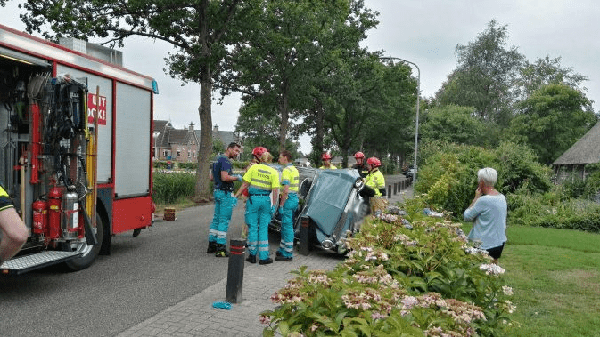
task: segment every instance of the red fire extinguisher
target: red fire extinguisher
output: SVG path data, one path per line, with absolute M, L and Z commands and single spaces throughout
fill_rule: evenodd
M 62 190 L 55 186 L 50 189 L 48 193 L 48 206 L 49 210 L 48 219 L 47 237 L 52 239 L 60 237 L 61 227 L 61 217 L 62 209 L 61 211 L 62 199 Z
M 39 199 L 32 204 L 33 212 L 33 233 L 37 235 L 42 235 L 46 233 L 47 229 L 47 203 L 44 201 Z

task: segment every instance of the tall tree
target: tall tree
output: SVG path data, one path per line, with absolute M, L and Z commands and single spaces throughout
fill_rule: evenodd
M 199 113 L 201 124 L 201 135 L 196 187 L 195 185 L 195 202 L 206 202 L 210 199 L 209 162 L 212 146 L 212 134 L 211 106 L 213 87 L 213 82 L 222 71 L 223 60 L 228 52 L 226 45 L 237 35 L 230 31 L 235 21 L 248 22 L 242 18 L 254 6 L 253 1 L 231 0 L 212 1 L 208 0 L 160 0 L 156 1 L 134 0 L 118 0 L 106 1 L 84 0 L 59 1 L 49 0 L 28 0 L 23 7 L 29 11 L 20 17 L 25 24 L 29 33 L 38 32 L 51 39 L 55 39 L 62 36 L 70 36 L 85 40 L 91 37 L 103 38 L 105 43 L 123 45 L 124 39 L 130 36 L 140 36 L 164 41 L 172 45 L 177 51 L 169 55 L 166 59 L 169 74 L 186 82 L 200 83 L 200 102 Z M 50 25 L 49 30 L 45 30 L 46 24 Z
M 472 107 L 461 107 L 454 105 L 446 105 L 448 106 L 436 107 L 428 110 L 426 121 L 422 124 L 421 129 L 420 128 L 423 142 L 441 141 L 451 143 L 479 146 L 484 146 L 488 145 L 488 131 L 489 126 L 476 116 Z
M 436 98 L 441 105 L 454 104 L 460 106 L 473 107 L 478 115 L 485 120 L 497 123 L 501 125 L 506 125 L 510 119 L 515 98 L 515 94 L 511 89 L 524 59 L 523 55 L 518 52 L 517 47 L 506 47 L 508 36 L 507 25 L 499 26 L 495 20 L 491 20 L 486 30 L 479 35 L 476 40 L 465 45 L 457 45 L 456 50 L 458 61 L 458 67 L 449 75 L 447 80 L 436 94 Z
M 598 121 L 591 107 L 591 103 L 583 93 L 565 84 L 550 84 L 544 86 L 535 92 L 527 99 L 519 103 L 520 114 L 511 121 L 510 132 L 514 140 L 527 144 L 536 152 L 541 163 L 550 164 L 560 155 L 570 147 L 580 138 Z
M 526 61 L 520 70 L 520 74 L 515 83 L 517 96 L 522 100 L 526 99 L 543 86 L 549 84 L 566 84 L 573 88 L 583 91 L 588 90 L 584 87 L 580 88 L 581 84 L 589 79 L 587 77 L 574 72 L 572 68 L 565 68 L 561 66 L 561 57 L 550 59 L 548 55 L 544 58 L 539 58 L 533 63 Z
M 230 70 L 226 75 L 227 79 L 219 82 L 225 84 L 222 88 L 225 93 L 231 90 L 242 92 L 251 98 L 268 95 L 274 99 L 278 113 L 280 146 L 283 147 L 289 134 L 297 136 L 301 128 L 294 128 L 293 121 L 302 119 L 305 123 L 315 121 L 320 117 L 313 118 L 312 113 L 324 113 L 324 96 L 315 93 L 324 85 L 318 81 L 323 80 L 324 69 L 330 67 L 331 63 L 340 58 L 340 53 L 350 48 L 357 48 L 360 41 L 365 38 L 365 31 L 377 23 L 372 12 L 364 8 L 364 0 L 345 0 L 325 1 L 303 0 L 289 1 L 265 0 L 262 7 L 254 11 L 256 21 L 261 23 L 251 29 L 241 30 L 243 38 L 235 47 L 229 61 L 231 65 Z

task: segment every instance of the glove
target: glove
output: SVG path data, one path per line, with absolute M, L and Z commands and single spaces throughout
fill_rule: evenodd
M 232 306 L 230 302 L 220 301 L 216 301 L 212 303 L 212 307 L 218 309 L 224 309 L 229 310 L 233 307 Z
M 234 197 L 232 201 L 232 208 L 233 208 L 237 205 L 238 199 Z
M 277 205 L 273 205 L 271 208 L 271 214 L 272 216 L 276 213 L 277 209 Z
M 243 177 L 241 176 L 243 175 L 237 174 L 233 176 L 236 177 L 238 181 L 242 181 Z

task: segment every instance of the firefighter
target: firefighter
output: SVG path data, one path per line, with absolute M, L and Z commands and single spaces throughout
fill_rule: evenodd
M 0 230 L 2 234 L 2 237 L 0 241 L 0 266 L 7 260 L 13 257 L 21 248 L 26 241 L 30 232 L 19 216 L 15 209 L 11 199 L 1 185 L 0 188 Z
M 237 157 L 241 151 L 241 145 L 235 142 L 233 142 L 228 145 L 224 155 L 219 157 L 216 163 L 214 163 L 212 171 L 212 178 L 214 181 L 214 189 L 213 194 L 215 202 L 214 214 L 209 233 L 209 245 L 206 253 L 214 253 L 218 257 L 227 257 L 228 255 L 226 248 L 227 241 L 226 236 L 233 209 L 237 203 L 237 199 L 232 196 L 234 185 L 234 181 L 242 181 L 242 175 L 233 175 L 230 159 Z
M 254 156 L 257 156 L 260 162 L 251 166 L 244 175 L 242 186 L 236 193 L 236 197 L 242 193 L 243 189 L 248 188 L 249 197 L 247 204 L 247 220 L 249 228 L 248 239 L 248 246 L 249 254 L 246 260 L 252 263 L 257 263 L 257 254 L 260 265 L 270 264 L 274 261 L 269 257 L 268 226 L 277 208 L 278 196 L 278 191 L 280 186 L 278 170 L 266 165 L 272 157 L 266 148 L 255 148 L 252 152 Z
M 282 216 L 281 227 L 281 241 L 279 249 L 276 253 L 275 261 L 292 261 L 293 245 L 294 236 L 293 229 L 293 215 L 298 206 L 299 200 L 298 196 L 299 184 L 299 172 L 292 164 L 292 157 L 290 151 L 284 150 L 280 153 L 279 160 L 279 164 L 283 165 L 281 184 L 281 196 L 279 204 L 279 212 Z
M 365 179 L 365 185 L 370 188 L 374 191 L 374 196 L 379 197 L 386 196 L 385 183 L 383 175 L 379 170 L 380 165 L 381 167 L 381 162 L 378 158 L 374 157 L 367 158 L 367 166 L 369 171 Z
M 367 175 L 369 170 L 368 169 L 367 165 L 365 162 L 365 157 L 364 153 L 359 151 L 360 152 L 356 152 L 354 156 L 356 160 L 356 164 L 352 166 L 353 169 L 357 169 L 361 177 L 362 178 L 366 178 Z
M 322 154 L 322 158 L 323 164 L 319 169 L 337 169 L 337 167 L 330 163 L 332 158 L 331 155 L 326 152 Z

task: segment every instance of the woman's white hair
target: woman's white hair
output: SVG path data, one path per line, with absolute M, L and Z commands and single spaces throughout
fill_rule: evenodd
M 497 172 L 495 169 L 488 167 L 484 168 L 483 168 L 478 171 L 478 181 L 482 181 L 488 186 L 494 186 L 497 181 Z

